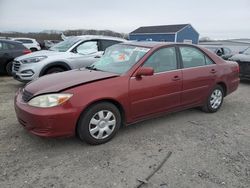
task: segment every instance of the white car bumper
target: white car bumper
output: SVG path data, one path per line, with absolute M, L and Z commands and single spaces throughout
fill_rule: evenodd
M 28 65 L 23 64 L 19 61 L 13 61 L 13 65 L 12 70 L 13 78 L 19 81 L 24 82 L 28 82 L 35 79 L 39 77 L 38 73 L 40 69 L 40 66 L 37 64 L 32 65 L 30 64 L 26 64 Z

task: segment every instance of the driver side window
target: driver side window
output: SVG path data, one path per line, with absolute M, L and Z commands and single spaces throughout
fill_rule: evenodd
M 83 55 L 87 55 L 92 54 L 98 52 L 98 42 L 96 41 L 87 41 L 83 43 L 78 46 L 77 45 L 76 52 Z
M 172 70 L 176 70 L 177 68 L 177 64 L 175 48 L 173 47 L 167 47 L 169 48 L 164 48 L 160 49 L 154 53 L 154 54 L 149 57 L 143 66 L 146 67 L 151 67 L 153 68 L 155 73 L 162 72 L 170 71 Z

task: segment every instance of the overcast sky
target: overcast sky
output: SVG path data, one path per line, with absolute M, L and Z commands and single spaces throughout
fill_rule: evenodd
M 234 38 L 250 38 L 250 0 L 177 0 L 125 0 L 121 1 L 117 0 L 31 0 L 0 0 L 0 31 L 8 31 L 35 32 L 44 30 L 89 29 L 109 29 L 115 31 L 128 33 L 141 26 L 191 23 L 201 36 L 206 36 L 217 39 Z

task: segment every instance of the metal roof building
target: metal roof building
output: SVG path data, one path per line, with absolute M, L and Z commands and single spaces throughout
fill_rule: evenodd
M 171 25 L 151 26 L 141 27 L 135 30 L 129 34 L 129 40 L 146 41 L 157 41 L 178 42 L 184 42 L 189 43 L 198 44 L 199 34 L 192 26 L 191 24 L 180 24 L 176 25 Z

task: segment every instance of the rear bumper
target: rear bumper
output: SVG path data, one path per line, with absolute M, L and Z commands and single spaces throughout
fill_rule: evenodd
M 15 98 L 15 109 L 17 118 L 20 124 L 26 129 L 30 132 L 38 136 L 45 137 L 69 137 L 75 135 L 75 129 L 77 121 L 77 116 L 75 108 L 67 108 L 60 106 L 49 108 L 44 109 L 40 108 L 32 107 L 22 101 L 21 92 L 18 92 Z

